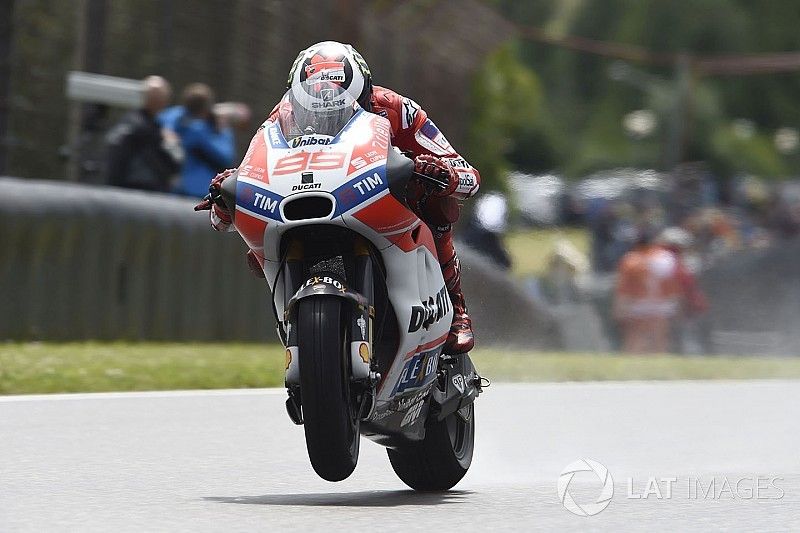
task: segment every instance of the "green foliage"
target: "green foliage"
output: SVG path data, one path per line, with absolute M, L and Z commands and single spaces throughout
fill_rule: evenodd
M 514 133 L 514 147 L 496 152 L 493 169 L 517 168 L 534 171 L 540 166 L 557 169 L 569 176 L 581 176 L 598 169 L 620 166 L 664 168 L 676 162 L 672 154 L 678 154 L 681 160 L 705 160 L 725 178 L 737 173 L 752 173 L 767 177 L 784 177 L 800 173 L 800 158 L 780 156 L 770 140 L 778 127 L 796 127 L 800 121 L 800 106 L 795 105 L 800 91 L 800 72 L 743 76 L 706 76 L 690 68 L 685 96 L 680 89 L 680 72 L 676 65 L 629 64 L 624 77 L 610 76 L 613 59 L 526 40 L 505 52 L 513 51 L 521 64 L 537 74 L 541 82 L 540 109 L 535 119 Z M 498 9 L 515 22 L 544 29 L 552 35 L 567 35 L 599 40 L 658 53 L 687 53 L 692 58 L 800 50 L 800 34 L 795 27 L 800 10 L 793 2 L 751 2 L 743 0 L 607 0 L 599 3 L 586 0 L 535 0 L 530 2 L 494 1 Z M 633 138 L 622 128 L 625 115 L 639 109 L 650 109 L 657 118 L 657 127 L 645 138 Z M 735 136 L 731 124 L 739 118 L 753 122 L 756 134 L 748 137 Z M 502 111 L 486 111 L 475 123 Z M 507 57 L 504 64 L 515 64 Z M 495 105 L 490 98 L 485 105 Z
M 24 2 L 16 2 L 15 8 L 11 62 L 11 93 L 9 102 L 0 102 L 0 106 L 9 110 L 9 144 L 12 149 L 9 156 L 8 175 L 25 175 L 25 171 L 40 178 L 56 178 L 61 176 L 53 173 L 53 169 L 61 168 L 63 164 L 59 156 L 59 148 L 66 140 L 58 126 L 67 123 L 69 107 L 63 89 L 64 80 L 70 67 L 75 45 L 72 36 L 77 18 L 74 14 L 76 7 L 72 2 L 55 2 L 44 0 L 33 0 Z M 57 93 L 52 91 L 52 87 L 58 87 Z
M 470 127 L 468 141 L 472 162 L 481 172 L 483 189 L 504 189 L 502 178 L 508 168 L 508 155 L 514 153 L 519 154 L 520 139 L 534 140 L 531 128 L 536 119 L 541 100 L 541 89 L 539 81 L 535 73 L 520 63 L 513 45 L 506 45 L 491 55 L 477 74 L 473 84 L 471 99 L 473 120 Z M 525 146 L 529 153 L 535 151 L 533 146 Z
M 756 175 L 760 177 L 781 177 L 787 174 L 786 164 L 782 161 L 770 138 L 758 133 L 749 138 L 743 138 L 736 133 L 736 129 L 732 124 L 715 129 L 709 148 L 711 162 L 717 166 L 718 170 L 730 173 L 743 173 Z

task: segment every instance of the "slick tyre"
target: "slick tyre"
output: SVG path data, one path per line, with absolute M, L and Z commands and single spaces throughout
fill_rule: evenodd
M 426 426 L 426 435 L 423 441 L 401 448 L 387 450 L 392 467 L 403 482 L 414 490 L 428 492 L 445 491 L 456 485 L 465 475 L 471 463 L 474 447 L 475 424 L 474 405 L 471 404 L 441 421 L 429 420 Z
M 347 345 L 342 300 L 335 297 L 321 296 L 304 299 L 299 302 L 298 317 L 298 344 L 302 407 L 307 450 L 312 466 L 318 475 L 327 481 L 340 481 L 346 479 L 355 469 L 359 452 L 359 420 L 352 408 L 349 380 L 350 373 L 346 349 Z

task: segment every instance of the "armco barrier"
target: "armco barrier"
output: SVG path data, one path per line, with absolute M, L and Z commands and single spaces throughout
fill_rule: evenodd
M 701 283 L 711 302 L 709 314 L 710 339 L 715 353 L 748 355 L 755 354 L 800 355 L 800 264 L 800 239 L 794 239 L 763 250 L 743 251 L 723 260 L 702 274 Z
M 4 303 L 0 307 L 0 339 L 78 340 L 83 339 L 179 340 L 263 340 L 276 338 L 266 283 L 250 275 L 244 259 L 245 246 L 236 233 L 222 234 L 210 230 L 206 215 L 192 212 L 193 200 L 166 195 L 53 181 L 38 181 L 0 178 L 3 200 L 0 204 L 0 291 Z M 537 309 L 509 280 L 486 265 L 478 256 L 462 251 L 467 296 L 476 322 L 479 342 L 527 346 L 553 347 L 557 342 L 554 325 L 547 313 Z
M 4 304 L 0 309 L 0 337 L 8 339 L 141 339 L 164 340 L 261 339 L 274 338 L 268 295 L 261 283 L 250 275 L 244 263 L 244 245 L 236 235 L 210 232 L 206 217 L 192 211 L 193 201 L 165 195 L 58 182 L 0 179 L 4 200 L 0 206 L 0 277 Z

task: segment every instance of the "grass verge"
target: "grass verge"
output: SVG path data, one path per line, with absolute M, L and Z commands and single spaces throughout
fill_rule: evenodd
M 539 276 L 545 273 L 547 269 L 547 263 L 555 251 L 557 242 L 562 239 L 566 240 L 582 253 L 588 257 L 590 245 L 590 236 L 588 231 L 582 228 L 548 228 L 546 229 L 533 229 L 510 232 L 505 238 L 505 243 L 512 258 L 512 268 L 514 275 L 518 277 Z
M 480 372 L 502 381 L 611 381 L 644 380 L 710 379 L 800 379 L 800 358 L 748 356 L 716 356 L 688 357 L 673 355 L 634 355 L 560 352 L 527 354 L 494 350 L 480 350 L 472 357 Z
M 90 343 L 15 343 L 0 345 L 0 394 L 188 389 L 243 388 L 282 386 L 285 360 L 283 347 L 275 344 Z
M 282 347 L 273 344 L 81 343 L 9 343 L 0 346 L 0 394 L 190 389 L 274 387 L 283 385 L 284 353 Z M 476 350 L 472 355 L 479 372 L 496 381 L 564 381 L 617 380 L 720 379 L 800 378 L 800 359 L 756 357 L 714 357 L 688 358 L 668 355 L 646 356 L 557 353 L 527 353 L 498 350 Z

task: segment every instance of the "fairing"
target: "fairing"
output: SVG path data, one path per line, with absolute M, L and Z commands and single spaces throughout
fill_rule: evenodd
M 370 241 L 381 254 L 386 270 L 387 294 L 398 321 L 399 345 L 389 371 L 383 376 L 378 388 L 376 413 L 368 427 L 374 429 L 393 420 L 394 426 L 410 425 L 425 418 L 425 412 L 418 408 L 413 421 L 408 419 L 409 407 L 421 407 L 415 399 L 427 397 L 424 393 L 435 379 L 439 353 L 447 335 L 452 318 L 452 308 L 444 283 L 430 230 L 409 208 L 391 194 L 387 177 L 387 160 L 391 149 L 389 120 L 355 107 L 352 115 L 334 135 L 307 134 L 287 139 L 278 120 L 266 122 L 251 143 L 238 172 L 234 224 L 247 243 L 262 259 L 267 280 L 274 293 L 278 316 L 283 316 L 283 302 L 291 296 L 283 294 L 283 284 L 279 279 L 281 240 L 287 231 L 300 226 L 326 224 L 346 227 Z M 331 202 L 330 212 L 306 220 L 288 220 L 285 213 L 287 204 L 310 197 L 324 197 Z

